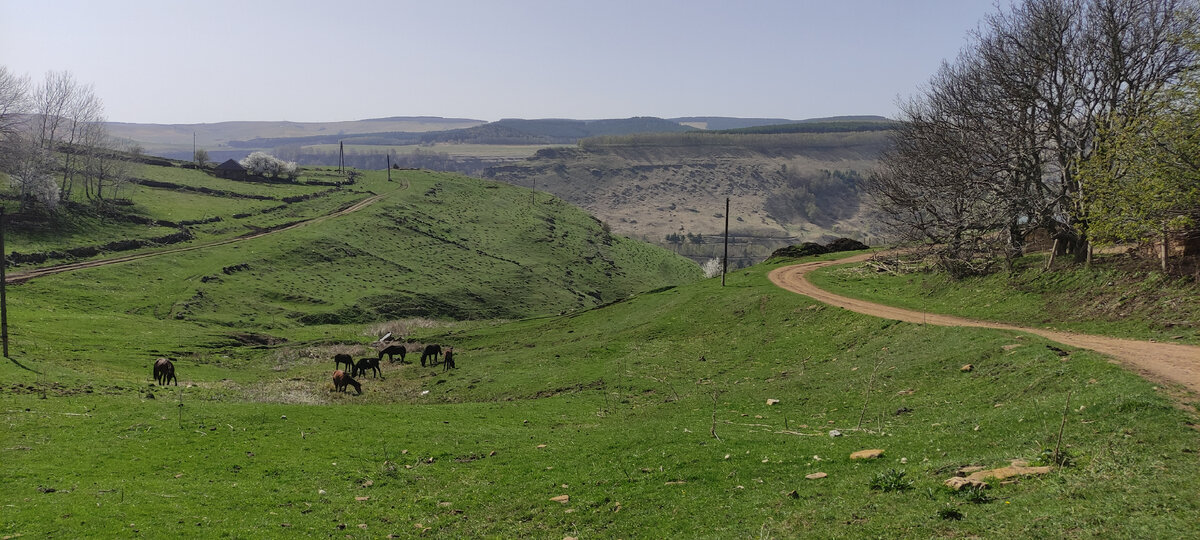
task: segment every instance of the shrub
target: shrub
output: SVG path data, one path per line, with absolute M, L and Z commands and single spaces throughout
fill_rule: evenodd
M 701 267 L 706 278 L 711 278 L 722 275 L 722 264 L 720 259 L 714 257 L 705 262 Z
M 239 162 L 246 169 L 248 174 L 256 175 L 260 176 L 281 177 L 292 179 L 298 177 L 298 168 L 296 162 L 288 162 L 281 160 L 263 152 L 254 152 Z

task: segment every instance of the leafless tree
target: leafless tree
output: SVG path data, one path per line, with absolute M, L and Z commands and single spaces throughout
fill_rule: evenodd
M 96 203 L 105 203 L 106 197 L 111 198 L 126 184 L 132 175 L 135 164 L 130 158 L 130 152 L 124 148 L 103 129 L 85 130 L 85 138 L 81 146 L 82 152 L 78 159 L 79 169 L 87 199 Z
M 53 211 L 57 208 L 60 197 L 59 187 L 52 174 L 54 164 L 52 153 L 38 145 L 36 139 L 30 136 L 15 136 L 7 147 L 7 158 L 5 167 L 8 173 L 12 187 L 16 189 L 23 212 L 40 206 L 46 210 Z
M 942 245 L 938 254 L 945 265 L 959 273 L 987 269 L 986 259 L 1002 254 L 1010 260 L 1023 254 L 1025 238 L 1036 228 L 1063 239 L 1080 259 L 1088 254 L 1088 215 L 1077 165 L 1102 143 L 1103 123 L 1148 106 L 1167 83 L 1196 62 L 1195 53 L 1177 38 L 1195 27 L 1196 0 L 1027 0 L 988 17 L 973 37 L 973 42 L 954 63 L 945 64 L 918 95 L 901 107 L 902 128 L 897 130 L 895 150 L 887 153 L 871 181 L 871 189 L 882 208 L 891 213 L 891 223 L 909 240 Z
M 0 65 L 0 142 L 8 141 L 20 134 L 23 130 L 29 107 L 29 81 L 27 77 L 19 77 L 13 73 L 5 66 Z

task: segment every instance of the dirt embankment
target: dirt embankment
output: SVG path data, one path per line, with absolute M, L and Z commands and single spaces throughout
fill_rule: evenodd
M 1181 384 L 1193 392 L 1200 393 L 1200 347 L 1116 338 L 1026 327 L 909 310 L 841 296 L 819 289 L 807 279 L 806 274 L 816 269 L 833 265 L 856 263 L 870 258 L 873 254 L 864 254 L 840 260 L 811 262 L 778 268 L 769 274 L 771 281 L 784 289 L 813 298 L 824 303 L 869 315 L 919 324 L 929 324 L 943 326 L 974 327 L 1009 330 L 1034 334 L 1069 346 L 1087 349 L 1111 356 L 1148 379 Z

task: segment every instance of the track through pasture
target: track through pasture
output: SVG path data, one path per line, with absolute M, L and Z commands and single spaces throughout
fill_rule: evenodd
M 1125 339 L 1020 326 L 917 311 L 879 304 L 834 294 L 817 287 L 807 279 L 807 273 L 823 267 L 861 262 L 873 257 L 873 252 L 842 259 L 810 262 L 781 267 L 770 272 L 769 279 L 783 289 L 810 297 L 824 303 L 868 315 L 918 324 L 959 327 L 974 327 L 1007 330 L 1034 334 L 1059 343 L 1098 352 L 1112 357 L 1128 368 L 1151 380 L 1181 384 L 1193 392 L 1200 393 L 1200 347 L 1187 345 Z

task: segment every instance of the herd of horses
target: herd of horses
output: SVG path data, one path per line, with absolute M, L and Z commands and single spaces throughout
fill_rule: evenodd
M 404 360 L 408 352 L 406 344 L 401 343 L 385 344 L 378 348 L 378 356 L 359 358 L 356 362 L 351 355 L 343 353 L 335 354 L 333 358 L 335 365 L 335 370 L 332 377 L 335 391 L 346 392 L 347 387 L 351 386 L 355 388 L 356 393 L 361 394 L 361 384 L 354 378 L 367 375 L 368 370 L 375 377 L 383 378 L 380 366 L 384 356 L 388 356 L 389 362 L 394 362 L 397 354 L 400 358 L 400 364 L 409 363 Z M 444 351 L 439 344 L 429 344 L 423 348 L 420 362 L 422 367 L 439 365 L 443 365 L 443 371 L 456 367 L 454 360 L 453 347 L 447 347 Z M 344 363 L 346 369 L 341 369 Z
M 383 378 L 380 364 L 384 356 L 388 356 L 389 362 L 394 362 L 397 354 L 400 358 L 400 363 L 404 364 L 408 349 L 404 343 L 387 343 L 378 348 L 378 356 L 361 358 L 356 361 L 351 355 L 343 353 L 335 354 L 333 358 L 335 362 L 335 370 L 332 377 L 335 391 L 346 392 L 347 387 L 354 387 L 357 393 L 361 395 L 361 384 L 353 378 L 366 375 L 369 370 L 373 377 Z M 424 347 L 420 359 L 421 367 L 443 364 L 443 371 L 456 368 L 453 347 L 447 347 L 444 351 L 439 344 L 429 344 Z M 174 365 L 168 358 L 158 358 L 153 365 L 152 373 L 157 384 L 161 386 L 168 385 L 173 381 L 178 386 Z M 340 368 L 345 364 L 345 370 Z

